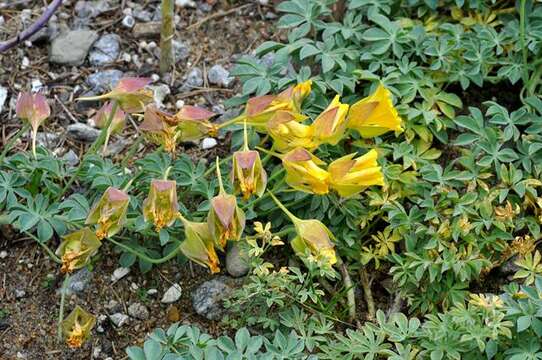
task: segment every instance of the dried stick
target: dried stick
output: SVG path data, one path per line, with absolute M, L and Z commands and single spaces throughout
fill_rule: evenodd
M 365 298 L 367 303 L 368 315 L 368 320 L 372 321 L 376 318 L 376 313 L 374 301 L 367 272 L 366 271 L 364 266 L 359 270 L 363 290 Z
M 49 6 L 38 20 L 28 28 L 16 36 L 4 42 L 0 43 L 0 53 L 4 52 L 26 40 L 37 32 L 44 27 L 54 13 L 62 3 L 62 0 L 53 0 Z
M 356 318 L 356 308 L 355 293 L 354 286 L 345 263 L 343 262 L 341 258 L 337 256 L 337 266 L 339 267 L 343 280 L 345 286 L 347 290 L 347 299 L 349 318 L 349 322 L 354 322 Z

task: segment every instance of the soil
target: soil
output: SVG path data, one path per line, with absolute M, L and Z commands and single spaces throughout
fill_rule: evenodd
M 144 304 L 150 312 L 149 320 L 138 320 L 131 318 L 128 324 L 115 328 L 109 320 L 103 321 L 101 334 L 94 328 L 91 340 L 80 350 L 72 351 L 56 341 L 56 325 L 60 300 L 58 290 L 61 286 L 62 278 L 59 269 L 31 239 L 22 237 L 8 226 L 0 229 L 0 251 L 7 251 L 7 257 L 0 259 L 0 359 L 126 359 L 124 347 L 134 344 L 141 344 L 148 332 L 157 327 L 165 327 L 176 321 L 198 325 L 211 334 L 217 335 L 224 332 L 217 322 L 208 321 L 193 312 L 190 297 L 191 290 L 211 277 L 206 270 L 196 265 L 181 267 L 171 263 L 160 266 L 145 274 L 141 274 L 135 265 L 128 276 L 114 283 L 110 280 L 113 272 L 118 266 L 118 256 L 108 244 L 100 249 L 101 254 L 92 271 L 92 278 L 84 293 L 67 297 L 65 310 L 69 312 L 77 304 L 96 315 L 108 315 L 115 311 L 108 306 L 112 300 L 117 301 L 120 312 L 127 314 L 127 307 L 136 302 Z M 29 46 L 22 44 L 0 56 L 0 85 L 8 89 L 9 96 L 0 115 L 0 140 L 3 145 L 21 126 L 14 114 L 12 95 L 30 89 L 32 81 L 38 80 L 43 84 L 54 115 L 44 126 L 43 131 L 64 133 L 65 126 L 76 121 L 85 122 L 97 109 L 80 108 L 73 100 L 89 89 L 85 81 L 88 75 L 98 70 L 119 69 L 127 75 L 146 76 L 159 73 L 157 58 L 140 47 L 142 41 L 159 43 L 159 37 L 141 39 L 134 36 L 132 31 L 121 26 L 123 11 L 129 1 L 112 1 L 114 8 L 94 18 L 88 26 L 101 34 L 115 33 L 121 36 L 121 53 L 138 54 L 143 61 L 141 67 L 119 60 L 113 64 L 98 69 L 90 65 L 86 59 L 82 66 L 60 66 L 48 62 L 48 41 Z M 185 103 L 215 109 L 240 89 L 237 82 L 233 88 L 211 87 L 206 80 L 202 87 L 187 92 L 179 90 L 185 76 L 195 65 L 203 69 L 205 80 L 207 68 L 218 63 L 230 69 L 235 57 L 250 52 L 263 41 L 270 40 L 274 30 L 273 21 L 265 16 L 274 8 L 261 6 L 257 1 L 225 1 L 207 0 L 197 2 L 197 8 L 175 8 L 181 20 L 177 24 L 177 39 L 189 45 L 190 53 L 188 58 L 177 63 L 174 74 L 161 80 L 170 85 L 171 93 L 164 102 L 166 108 L 174 113 L 176 100 L 182 99 Z M 0 15 L 4 17 L 5 24 L 0 23 L 0 41 L 12 37 L 23 27 L 19 18 L 26 9 L 30 9 L 32 21 L 40 15 L 44 1 L 15 1 L 12 6 L 0 2 Z M 65 1 L 56 15 L 60 22 L 71 28 L 75 12 L 75 1 Z M 80 156 L 88 144 L 75 141 L 63 136 L 55 145 L 60 154 L 72 149 Z M 175 282 L 181 284 L 183 290 L 181 299 L 171 306 L 160 302 L 163 293 Z M 218 147 L 205 152 L 196 146 L 188 150 L 193 157 L 211 157 L 229 147 L 228 138 L 220 140 Z M 121 135 L 132 142 L 136 130 L 132 123 Z M 153 10 L 158 4 L 157 0 L 136 1 Z M 27 140 L 17 143 L 17 150 L 27 150 Z M 202 21 L 200 26 L 185 30 L 187 26 Z M 157 289 L 157 295 L 147 295 L 146 290 Z M 53 239 L 50 244 L 53 249 L 58 243 L 58 239 Z M 24 58 L 30 59 L 30 65 L 24 66 Z

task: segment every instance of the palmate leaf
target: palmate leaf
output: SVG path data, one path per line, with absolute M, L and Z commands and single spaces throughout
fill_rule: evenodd
M 22 187 L 28 182 L 22 177 L 12 172 L 0 172 L 0 209 L 4 208 L 9 209 L 18 203 L 18 198 L 26 198 L 30 197 L 30 193 Z

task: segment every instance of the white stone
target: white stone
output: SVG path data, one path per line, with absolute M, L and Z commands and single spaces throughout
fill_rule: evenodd
M 202 149 L 206 150 L 214 147 L 217 145 L 217 141 L 215 138 L 207 137 L 209 138 L 204 138 L 202 141 Z
M 111 281 L 114 282 L 115 282 L 121 279 L 127 275 L 129 272 L 130 274 L 130 268 L 120 267 L 116 269 L 115 269 L 111 277 Z
M 37 92 L 42 89 L 43 85 L 41 81 L 38 79 L 33 79 L 31 83 L 31 88 L 32 92 Z
M 135 23 L 135 22 L 134 18 L 130 15 L 126 15 L 123 19 L 122 21 L 122 25 L 126 28 L 128 28 L 130 29 L 134 27 Z
M 162 303 L 173 303 L 180 299 L 180 298 L 182 294 L 182 289 L 180 285 L 178 284 L 174 284 L 165 292 L 161 300 Z
M 30 65 L 30 61 L 27 56 L 23 57 L 21 64 L 21 68 L 24 69 L 28 68 Z
M 182 100 L 177 100 L 175 105 L 177 109 L 181 109 L 185 104 L 186 103 Z
M 160 108 L 164 106 L 163 102 L 167 95 L 171 94 L 171 90 L 170 90 L 169 86 L 165 85 L 166 84 L 163 84 L 155 86 L 152 87 L 153 91 L 153 95 L 155 104 Z
M 0 252 L 0 259 L 4 259 L 8 256 L 8 252 L 4 250 Z
M 116 313 L 114 314 L 109 316 L 109 317 L 113 324 L 117 327 L 121 327 L 128 322 L 129 318 L 129 316 L 125 314 L 121 313 Z
M 184 7 L 188 7 L 195 8 L 196 6 L 196 5 L 195 1 L 191 0 L 175 0 L 175 5 L 181 7 L 186 8 Z
M 159 81 L 160 80 L 160 76 L 157 74 L 152 74 L 151 77 L 152 81 L 155 82 Z
M 154 295 L 158 293 L 158 290 L 156 289 L 150 289 L 147 291 L 147 295 L 151 295 L 150 296 Z
M 0 86 L 0 113 L 2 112 L 3 108 L 4 105 L 8 95 L 8 89 L 4 87 Z

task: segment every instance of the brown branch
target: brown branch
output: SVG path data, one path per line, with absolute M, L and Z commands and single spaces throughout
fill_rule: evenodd
M 365 267 L 362 267 L 359 271 L 363 290 L 366 302 L 367 302 L 368 316 L 368 320 L 373 321 L 376 317 L 376 313 L 375 306 L 369 279 Z
M 337 256 L 337 266 L 339 267 L 341 274 L 343 278 L 344 285 L 347 290 L 347 299 L 349 318 L 350 323 L 356 321 L 356 306 L 354 285 L 353 284 L 347 268 L 345 264 L 340 257 Z

